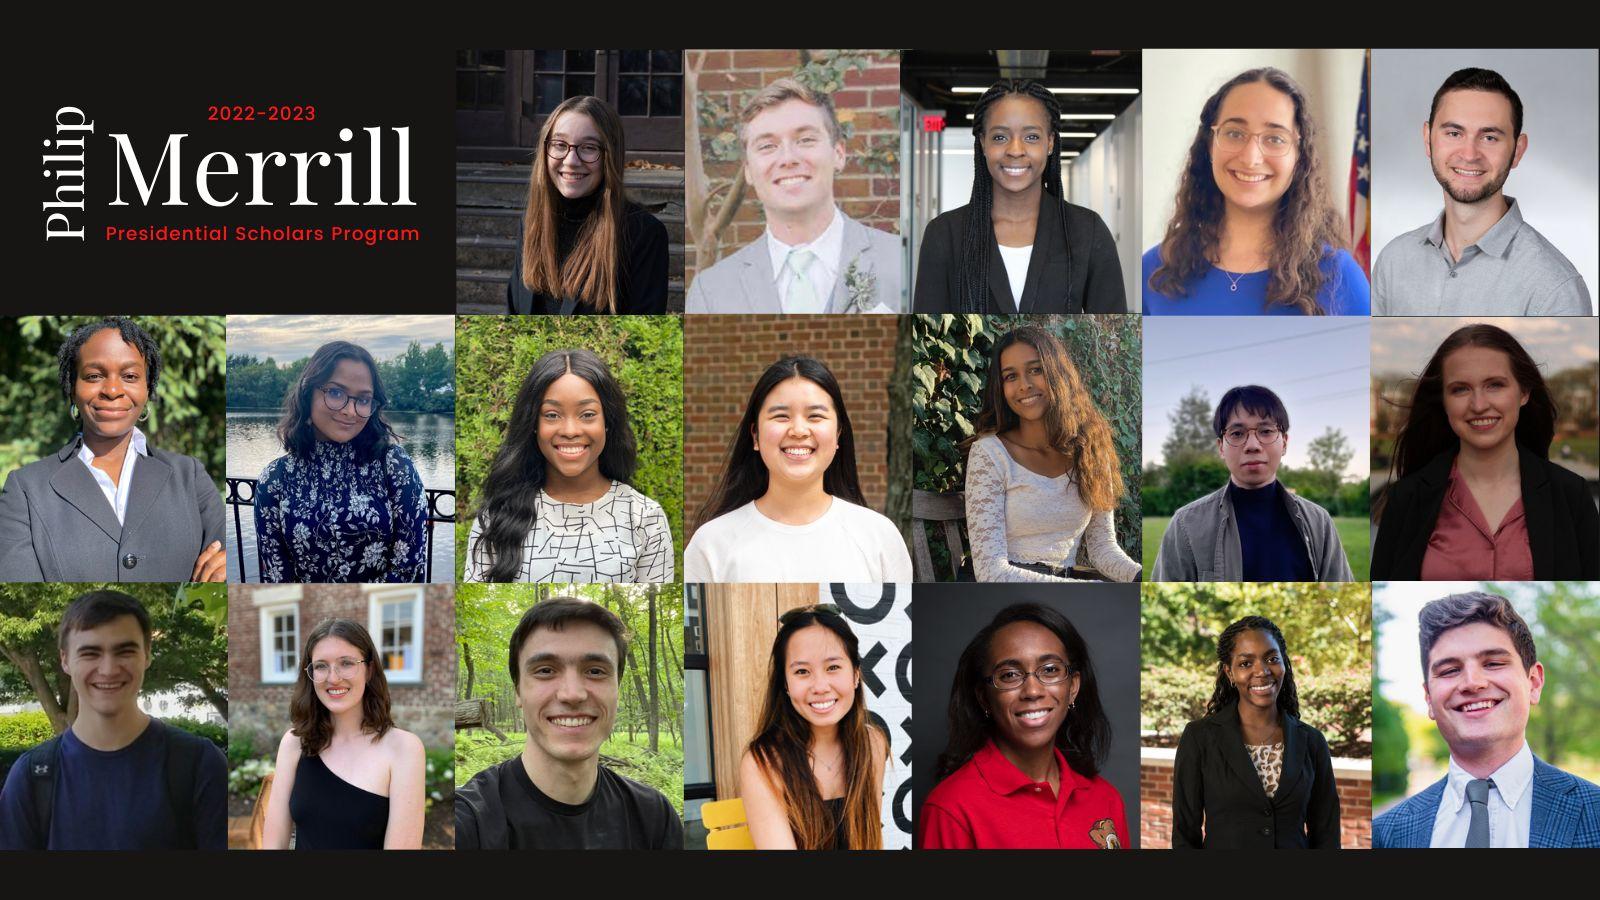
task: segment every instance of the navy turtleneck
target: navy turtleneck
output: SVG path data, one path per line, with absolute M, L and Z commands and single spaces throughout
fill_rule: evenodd
M 1313 580 L 1313 571 L 1305 542 L 1288 508 L 1288 499 L 1280 482 L 1275 481 L 1259 489 L 1244 489 L 1231 482 L 1228 486 L 1228 498 L 1234 511 L 1242 546 L 1243 580 L 1256 582 L 1305 581 Z

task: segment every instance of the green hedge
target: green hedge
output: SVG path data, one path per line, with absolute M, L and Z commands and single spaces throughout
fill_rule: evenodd
M 164 723 L 210 741 L 220 749 L 226 752 L 229 745 L 229 737 L 227 725 L 219 725 L 187 717 L 180 716 L 163 719 Z
M 1334 756 L 1365 758 L 1371 755 L 1370 736 L 1364 737 L 1372 722 L 1372 681 L 1363 673 L 1340 673 L 1334 675 L 1296 678 L 1302 720 L 1323 733 Z M 1174 746 L 1186 723 L 1203 717 L 1215 684 L 1215 671 L 1171 666 L 1145 668 L 1141 674 L 1141 728 L 1156 732 L 1154 743 Z

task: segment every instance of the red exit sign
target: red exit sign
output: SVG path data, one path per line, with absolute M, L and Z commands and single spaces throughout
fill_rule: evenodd
M 941 132 L 945 129 L 946 123 L 945 116 L 941 113 L 927 114 L 922 117 L 922 124 L 924 132 Z

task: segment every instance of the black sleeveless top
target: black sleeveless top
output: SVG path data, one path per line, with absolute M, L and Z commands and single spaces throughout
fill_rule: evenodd
M 290 813 L 296 829 L 295 850 L 342 850 L 383 849 L 389 815 L 389 799 L 357 787 L 333 774 L 319 756 L 302 756 L 296 771 L 290 802 Z
M 844 818 L 845 804 L 845 797 L 840 797 L 823 801 L 826 808 L 834 823 L 834 844 L 832 849 L 841 850 L 849 849 L 846 825 Z

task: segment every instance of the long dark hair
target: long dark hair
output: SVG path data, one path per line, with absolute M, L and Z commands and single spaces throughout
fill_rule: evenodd
M 861 660 L 858 640 L 843 617 L 834 611 L 814 605 L 785 614 L 772 646 L 769 675 L 758 730 L 746 749 L 779 791 L 798 849 L 827 849 L 833 847 L 835 822 L 825 806 L 809 763 L 813 728 L 795 709 L 789 697 L 786 677 L 788 641 L 798 630 L 815 625 L 824 627 L 838 637 L 846 649 L 853 670 L 859 673 Z M 875 766 L 870 729 L 875 728 L 865 704 L 865 691 L 858 678 L 851 707 L 837 725 L 846 787 L 842 817 L 848 849 L 882 849 L 881 798 L 873 789 L 872 774 Z
M 1268 618 L 1253 615 L 1244 617 L 1228 626 L 1218 638 L 1217 647 L 1218 666 L 1214 691 L 1206 706 L 1206 714 L 1210 715 L 1239 701 L 1239 693 L 1225 671 L 1231 665 L 1233 651 L 1238 638 L 1243 632 L 1253 630 L 1265 632 L 1275 641 L 1281 654 L 1284 675 L 1277 697 L 1277 709 L 1299 718 L 1298 698 L 1288 649 L 1281 630 Z
M 341 340 L 327 343 L 319 347 L 308 360 L 298 381 L 291 385 L 286 393 L 283 412 L 277 426 L 277 433 L 286 451 L 292 455 L 304 459 L 310 458 L 318 440 L 310 415 L 315 391 L 330 379 L 341 360 L 354 360 L 367 366 L 372 376 L 374 408 L 363 429 L 350 442 L 360 463 L 367 463 L 382 457 L 399 437 L 382 415 L 389 398 L 384 388 L 377 363 L 368 351 L 355 344 Z
M 614 314 L 625 287 L 619 260 L 626 258 L 626 197 L 623 177 L 625 162 L 624 130 L 617 112 L 605 101 L 590 95 L 566 98 L 544 121 L 537 138 L 524 219 L 521 281 L 531 292 L 562 298 L 574 298 L 602 313 Z M 562 197 L 550 178 L 546 146 L 556 123 L 567 111 L 585 115 L 593 121 L 601 138 L 602 152 L 598 162 L 601 178 L 598 201 L 581 227 L 566 260 L 559 259 L 558 227 Z
M 303 755 L 316 755 L 330 743 L 333 733 L 332 715 L 316 696 L 315 687 L 307 671 L 314 648 L 320 641 L 331 637 L 340 638 L 355 647 L 364 659 L 365 685 L 362 700 L 362 733 L 372 733 L 374 742 L 395 726 L 391 712 L 390 699 L 383 662 L 366 628 L 356 621 L 342 618 L 329 618 L 321 621 L 307 636 L 291 701 L 291 731 L 299 738 Z
M 1187 296 L 1190 287 L 1208 272 L 1217 256 L 1226 204 L 1212 171 L 1213 132 L 1222 102 L 1235 86 L 1262 82 L 1291 98 L 1299 140 L 1295 168 L 1289 187 L 1279 199 L 1273 225 L 1274 242 L 1269 262 L 1267 305 L 1293 307 L 1308 315 L 1327 314 L 1316 300 L 1325 280 L 1320 264 L 1336 250 L 1347 246 L 1341 217 L 1329 201 L 1325 174 L 1317 148 L 1317 129 L 1300 86 L 1282 70 L 1270 67 L 1247 70 L 1225 83 L 1203 105 L 1181 179 L 1173 213 L 1160 246 L 1161 265 L 1150 276 L 1149 287 L 1166 295 Z
M 538 442 L 540 408 L 549 385 L 566 374 L 574 374 L 590 384 L 598 394 L 606 436 L 598 463 L 601 474 L 614 481 L 629 483 L 637 466 L 635 438 L 628 418 L 625 394 L 602 359 L 587 349 L 561 349 L 547 352 L 534 363 L 517 394 L 505 436 L 485 480 L 479 511 L 480 539 L 473 549 L 475 565 L 488 565 L 486 580 L 492 582 L 512 582 L 521 570 L 523 545 L 538 516 L 538 496 L 546 480 L 546 462 Z
M 757 499 L 767 492 L 769 473 L 751 437 L 765 399 L 781 382 L 797 377 L 812 381 L 828 393 L 838 419 L 838 449 L 824 476 L 824 490 L 829 494 L 862 506 L 866 505 L 860 486 L 856 467 L 853 431 L 838 381 L 826 365 L 810 357 L 792 356 L 781 359 L 769 366 L 752 389 L 745 412 L 727 450 L 718 487 L 702 507 L 698 521 L 701 525 Z
M 988 689 L 990 645 L 995 634 L 1006 625 L 1024 621 L 1040 625 L 1055 634 L 1065 648 L 1069 669 L 1080 677 L 1079 691 L 1066 718 L 1055 736 L 1055 744 L 1074 771 L 1087 778 L 1095 777 L 1108 754 L 1113 732 L 1098 695 L 1097 682 L 1087 644 L 1072 623 L 1060 612 L 1041 604 L 1021 603 L 1003 608 L 988 625 L 977 633 L 962 652 L 952 684 L 949 705 L 947 747 L 938 760 L 935 780 L 943 780 L 962 766 L 992 737 L 991 722 L 978 698 Z
M 991 248 L 997 244 L 992 220 L 993 198 L 993 181 L 988 169 L 983 142 L 986 115 L 993 104 L 1006 96 L 1021 95 L 1033 98 L 1043 105 L 1048 117 L 1051 146 L 1042 180 L 1043 191 L 1056 200 L 1051 204 L 1059 218 L 1061 234 L 1066 235 L 1066 205 L 1057 134 L 1062 108 L 1053 93 L 1033 80 L 1010 79 L 996 82 L 980 97 L 973 111 L 974 163 L 973 183 L 962 240 L 959 271 L 961 312 L 980 313 L 990 311 L 988 282 Z M 1070 240 L 1065 245 L 1066 283 L 1070 284 L 1072 263 Z

